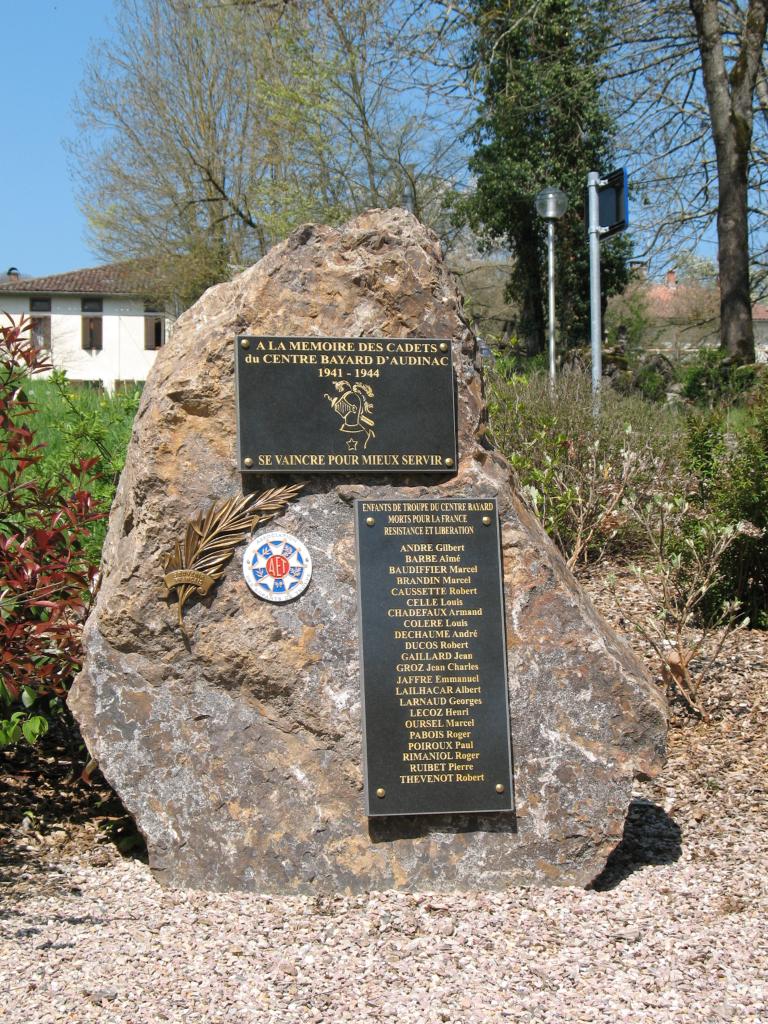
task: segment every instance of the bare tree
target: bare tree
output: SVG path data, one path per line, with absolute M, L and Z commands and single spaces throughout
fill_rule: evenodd
M 615 41 L 606 63 L 606 90 L 614 102 L 639 200 L 636 238 L 645 238 L 646 255 L 672 261 L 679 251 L 694 248 L 717 223 L 722 301 L 721 336 L 724 349 L 740 361 L 755 358 L 751 326 L 750 269 L 761 280 L 760 265 L 766 257 L 766 210 L 761 198 L 767 169 L 768 109 L 755 120 L 752 107 L 761 105 L 760 60 L 765 50 L 766 0 L 663 0 L 628 0 L 616 8 Z
M 82 198 L 96 248 L 107 258 L 151 258 L 168 282 L 184 301 L 227 273 L 227 267 L 256 258 L 294 222 L 312 217 L 315 188 L 299 154 L 312 146 L 312 126 L 298 121 L 297 104 L 311 104 L 323 86 L 319 75 L 298 67 L 299 57 L 284 44 L 289 29 L 270 11 L 194 9 L 168 0 L 120 0 L 115 45 L 101 50 L 88 69 L 78 102 L 81 137 L 73 148 Z
M 430 97 L 407 82 L 407 60 L 396 44 L 404 11 L 394 11 L 382 0 L 311 0 L 303 4 L 191 0 L 117 0 L 115 42 L 99 50 L 88 68 L 77 105 L 80 134 L 72 148 L 74 168 L 95 248 L 107 259 L 144 258 L 155 268 L 159 297 L 175 296 L 184 304 L 238 266 L 252 262 L 299 223 L 320 220 L 333 223 L 369 206 L 401 204 L 405 196 L 427 223 L 446 224 L 441 200 L 450 182 L 456 137 L 438 137 L 430 111 Z
M 331 69 L 328 103 L 324 111 L 325 135 L 337 143 L 322 154 L 325 175 L 343 195 L 346 209 L 408 204 L 419 218 L 443 234 L 450 233 L 450 223 L 442 205 L 445 194 L 465 168 L 465 150 L 459 141 L 455 112 L 437 92 L 438 69 L 424 58 L 424 35 L 416 36 L 416 21 L 409 5 L 394 7 L 383 0 L 318 0 L 313 16 L 325 66 Z
M 755 356 L 750 289 L 748 229 L 748 170 L 753 130 L 753 102 L 768 22 L 768 0 L 750 0 L 746 10 L 735 61 L 727 69 L 724 41 L 726 26 L 721 17 L 717 0 L 689 0 L 696 25 L 696 32 L 715 151 L 719 194 L 717 218 L 721 303 L 721 346 L 730 355 L 742 361 L 754 361 Z

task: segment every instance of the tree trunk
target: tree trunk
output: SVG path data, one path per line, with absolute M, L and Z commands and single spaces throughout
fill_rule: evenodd
M 717 150 L 717 166 L 720 185 L 717 221 L 720 294 L 720 344 L 723 352 L 740 362 L 754 362 L 755 354 L 750 286 L 748 235 L 747 187 L 748 164 L 747 154 L 729 140 Z
M 729 75 L 726 68 L 723 46 L 723 27 L 719 21 L 718 0 L 689 0 L 695 21 L 703 76 L 715 147 L 718 182 L 718 205 L 717 222 L 721 304 L 720 340 L 722 350 L 739 362 L 754 362 L 755 355 L 750 288 L 748 224 L 748 171 L 753 122 L 753 98 L 768 19 L 768 0 L 750 0 L 738 55 Z

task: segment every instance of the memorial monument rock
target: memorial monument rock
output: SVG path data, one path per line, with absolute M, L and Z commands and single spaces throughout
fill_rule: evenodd
M 627 646 L 598 616 L 543 531 L 513 491 L 509 465 L 485 438 L 486 412 L 475 344 L 434 236 L 404 210 L 366 212 L 341 228 L 305 226 L 232 282 L 212 288 L 180 318 L 147 381 L 109 525 L 100 592 L 85 632 L 86 659 L 69 700 L 91 751 L 146 838 L 154 877 L 177 886 L 288 892 L 496 889 L 518 884 L 588 884 L 621 838 L 634 775 L 655 773 L 663 761 L 665 702 Z M 293 483 L 304 485 L 251 539 L 246 535 L 198 593 L 185 574 L 185 537 L 200 538 L 207 509 Z

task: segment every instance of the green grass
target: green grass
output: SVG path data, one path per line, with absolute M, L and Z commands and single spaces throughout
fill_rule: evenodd
M 72 385 L 63 374 L 54 374 L 51 378 L 30 380 L 25 388 L 36 410 L 29 420 L 29 425 L 35 432 L 37 443 L 44 445 L 41 461 L 33 470 L 43 483 L 71 475 L 70 466 L 84 459 L 95 459 L 96 481 L 90 489 L 94 498 L 105 512 L 109 511 L 123 466 L 141 391 L 139 387 L 111 395 L 96 386 Z M 106 517 L 93 527 L 92 535 L 86 539 L 86 548 L 95 561 L 99 560 L 107 525 Z

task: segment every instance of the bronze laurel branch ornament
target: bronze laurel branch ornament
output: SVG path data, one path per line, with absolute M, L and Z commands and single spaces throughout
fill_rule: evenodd
M 274 517 L 302 490 L 303 484 L 294 484 L 271 489 L 257 494 L 215 503 L 188 524 L 183 543 L 176 542 L 174 549 L 165 562 L 165 574 L 163 578 L 168 598 L 175 589 L 178 602 L 178 622 L 183 631 L 183 608 L 194 592 L 203 597 L 223 575 L 224 568 L 238 546 L 261 524 Z

